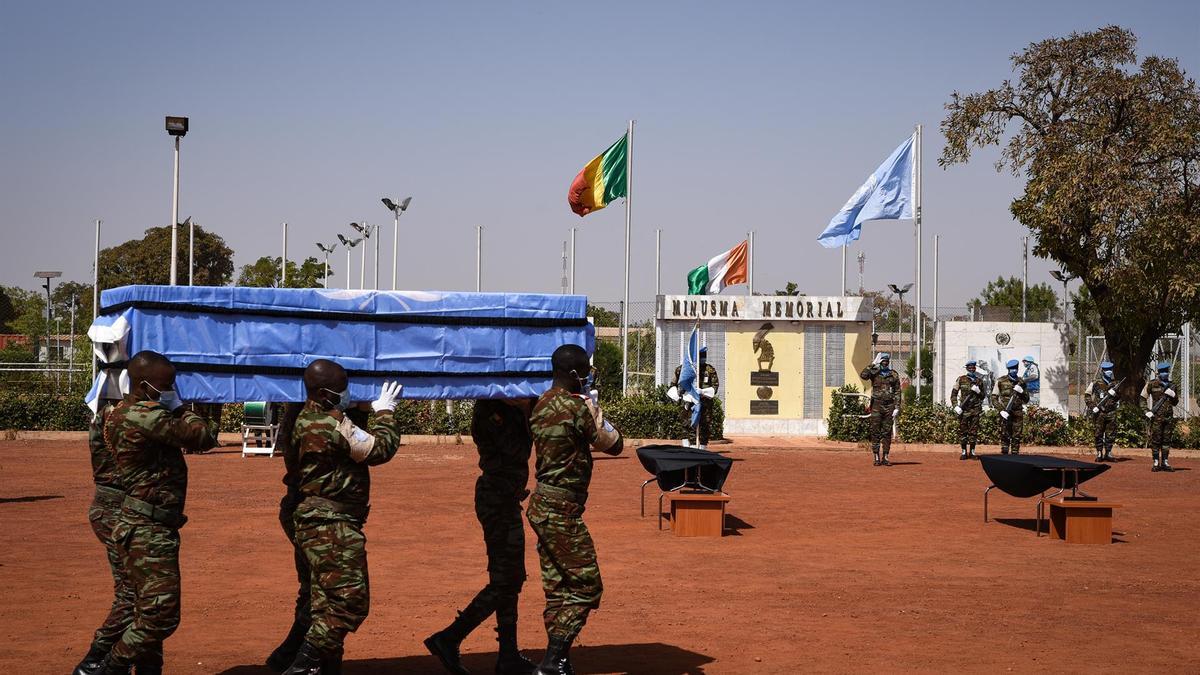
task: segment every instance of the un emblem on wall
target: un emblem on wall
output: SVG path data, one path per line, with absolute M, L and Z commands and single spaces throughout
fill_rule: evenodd
M 1009 344 L 1011 340 L 1011 336 L 1007 333 L 1004 332 L 996 333 L 995 340 L 998 345 L 1005 346 Z

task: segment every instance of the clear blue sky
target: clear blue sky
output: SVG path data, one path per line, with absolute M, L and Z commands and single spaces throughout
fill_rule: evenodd
M 986 152 L 973 165 L 942 171 L 935 163 L 943 142 L 937 130 L 949 92 L 992 87 L 1010 73 L 1009 55 L 1035 40 L 1117 23 L 1140 36 L 1139 52 L 1177 57 L 1192 75 L 1200 71 L 1200 2 L 999 2 L 833 3 L 767 2 L 511 3 L 389 2 L 13 3 L 0 20 L 0 226 L 0 283 L 34 288 L 37 269 L 61 269 L 69 279 L 89 280 L 94 218 L 104 219 L 104 246 L 118 243 L 170 218 L 171 144 L 162 127 L 164 114 L 189 115 L 192 128 L 183 145 L 181 212 L 224 236 L 241 264 L 279 252 L 280 222 L 291 223 L 291 256 L 317 254 L 314 241 L 330 241 L 354 219 L 391 224 L 380 196 L 415 196 L 402 224 L 401 287 L 456 290 L 473 289 L 474 226 L 485 225 L 484 289 L 558 292 L 561 242 L 578 225 L 577 289 L 599 301 L 621 297 L 623 210 L 619 204 L 580 220 L 565 205 L 567 187 L 577 171 L 635 120 L 633 298 L 649 300 L 654 288 L 654 229 L 664 229 L 664 289 L 682 293 L 686 271 L 757 230 L 756 287 L 767 291 L 793 279 L 811 294 L 838 292 L 840 253 L 819 247 L 814 238 L 853 191 L 918 122 L 925 123 L 925 232 L 942 234 L 941 303 L 961 305 L 997 274 L 1020 274 L 1020 228 L 1006 208 L 1021 184 L 993 170 Z M 869 224 L 857 250 L 867 252 L 866 286 L 912 280 L 913 238 L 909 222 Z M 1034 261 L 1030 281 L 1048 281 L 1046 261 Z M 390 282 L 390 246 L 384 246 L 382 281 Z M 340 275 L 346 259 L 340 250 L 332 259 Z M 930 263 L 925 302 L 932 300 Z

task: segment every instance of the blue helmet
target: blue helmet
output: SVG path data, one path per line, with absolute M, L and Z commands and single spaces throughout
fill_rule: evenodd
M 880 360 L 889 360 L 890 362 L 890 354 L 886 352 L 884 352 L 879 355 L 880 356 Z
M 1168 371 L 1168 373 L 1173 365 L 1169 362 L 1163 361 L 1158 364 L 1157 369 L 1160 372 Z
M 1019 367 L 1019 362 L 1015 359 L 1010 359 L 1006 364 L 1006 368 L 1010 369 L 1015 369 Z
M 1099 364 L 1099 368 L 1102 370 L 1109 370 L 1113 369 L 1114 365 L 1111 361 L 1104 361 Z
M 965 363 L 965 367 L 969 368 L 978 366 L 977 365 L 977 361 L 973 359 L 971 360 L 970 360 Z
M 1033 363 L 1037 363 L 1036 362 L 1035 358 L 1031 355 L 1025 355 L 1022 360 L 1025 362 Z
M 707 346 L 701 346 L 699 350 L 699 354 L 702 355 L 706 355 L 708 350 Z

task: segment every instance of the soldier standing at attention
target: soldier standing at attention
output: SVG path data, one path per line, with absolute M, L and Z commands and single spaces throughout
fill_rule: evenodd
M 1147 382 L 1142 391 L 1142 397 L 1146 398 L 1149 406 L 1145 416 L 1150 420 L 1149 441 L 1153 457 L 1152 471 L 1174 471 L 1168 461 L 1169 453 L 1168 442 L 1174 423 L 1174 406 L 1179 402 L 1179 397 L 1169 379 L 1171 364 L 1167 362 L 1159 362 L 1157 369 L 1158 377 Z
M 401 387 L 400 383 L 384 383 L 379 398 L 370 404 L 374 412 L 368 432 L 354 425 L 345 412 L 350 406 L 348 375 L 341 365 L 321 358 L 308 365 L 303 376 L 307 399 L 293 429 L 292 438 L 298 457 L 298 479 L 301 501 L 294 514 L 296 542 L 303 551 L 310 571 L 311 599 L 311 623 L 302 646 L 285 675 L 340 675 L 345 634 L 356 631 L 369 614 L 369 590 L 365 536 L 362 529 L 369 511 L 370 467 L 388 462 L 396 453 L 400 439 L 393 413 Z
M 1019 454 L 1023 428 L 1024 405 L 1030 399 L 1022 380 L 1018 375 L 1019 362 L 1013 359 L 1006 362 L 1007 375 L 998 379 L 996 383 L 997 392 L 992 406 L 999 409 L 1001 418 L 1000 430 L 1002 454 Z
M 874 461 L 873 466 L 890 466 L 889 456 L 892 437 L 892 425 L 900 410 L 901 386 L 899 374 L 890 369 L 890 354 L 881 352 L 877 354 L 871 365 L 863 369 L 860 375 L 861 379 L 871 382 L 872 391 L 869 410 L 870 416 L 870 436 Z M 880 452 L 882 443 L 882 456 Z
M 713 402 L 720 385 L 716 369 L 711 365 L 707 363 L 707 347 L 701 347 L 699 351 L 699 359 L 697 369 L 697 387 L 701 393 L 701 400 L 691 405 L 700 405 L 699 432 L 699 443 L 702 448 L 708 445 L 711 432 L 711 413 Z M 682 369 L 681 365 L 676 368 L 671 386 L 675 392 L 674 397 L 679 397 L 678 384 Z M 686 403 L 681 411 L 685 427 L 691 427 L 691 409 Z M 688 444 L 690 439 L 685 439 L 684 444 Z
M 110 570 L 114 581 L 114 598 L 107 617 L 95 634 L 88 652 L 74 670 L 73 675 L 94 675 L 102 670 L 104 658 L 132 621 L 134 596 L 117 547 L 112 538 L 112 532 L 119 514 L 125 494 L 118 481 L 115 457 L 104 437 L 104 425 L 114 406 L 114 401 L 103 401 L 89 428 L 89 444 L 94 484 L 96 489 L 93 501 L 88 511 L 88 517 L 95 535 L 105 548 Z
M 536 666 L 520 654 L 517 645 L 517 610 L 520 591 L 526 578 L 524 532 L 521 503 L 530 493 L 527 489 L 529 460 L 532 444 L 529 422 L 533 399 L 487 399 L 476 401 L 473 410 L 471 433 L 478 451 L 481 474 L 475 486 L 475 510 L 483 532 L 488 561 L 489 582 L 448 627 L 425 640 L 425 645 L 442 663 L 448 672 L 465 675 L 469 672 L 461 665 L 459 647 L 464 638 L 492 614 L 496 615 L 499 651 L 495 672 L 502 675 L 529 675 Z
M 977 361 L 971 360 L 965 363 L 966 374 L 960 376 L 950 394 L 950 402 L 959 418 L 959 431 L 961 451 L 960 460 L 976 459 L 975 450 L 984 395 L 977 369 Z
M 1116 416 L 1119 400 L 1114 379 L 1113 363 L 1106 361 L 1099 364 L 1101 376 L 1091 383 L 1084 392 L 1093 418 L 1096 461 L 1115 461 L 1112 452 L 1116 428 Z
M 184 513 L 187 485 L 187 470 L 183 450 L 202 451 L 216 444 L 205 420 L 182 408 L 182 402 L 174 390 L 175 368 L 165 356 L 148 350 L 135 354 L 127 364 L 131 392 L 108 412 L 103 422 L 103 439 L 115 461 L 115 483 L 125 490 L 119 513 L 113 521 L 111 536 L 132 593 L 132 618 L 97 671 L 106 675 L 128 675 L 134 666 L 138 675 L 154 675 L 163 673 L 163 642 L 179 627 L 180 615 L 179 529 L 188 521 Z
M 562 345 L 552 355 L 553 385 L 538 401 L 531 417 L 531 429 L 536 451 L 536 488 L 530 499 L 527 517 L 536 536 L 546 603 L 544 619 L 548 635 L 548 646 L 545 657 L 535 672 L 539 675 L 567 675 L 575 673 L 569 659 L 569 647 L 586 623 L 589 612 L 600 605 L 602 585 L 595 547 L 582 517 L 592 474 L 592 449 L 616 456 L 623 450 L 622 437 L 611 425 L 605 422 L 601 411 L 583 389 L 589 369 L 587 353 L 578 345 Z

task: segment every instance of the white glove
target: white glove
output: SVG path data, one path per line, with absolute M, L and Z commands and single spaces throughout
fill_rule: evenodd
M 892 417 L 894 418 L 898 417 L 900 411 L 899 408 L 897 408 L 893 410 Z
M 1094 414 L 1098 414 L 1100 411 L 1101 410 L 1097 407 L 1093 407 L 1092 412 Z
M 882 352 L 878 352 L 875 356 L 871 364 L 876 366 L 880 364 L 882 360 Z
M 1010 415 L 1007 411 L 1003 410 L 999 413 L 1002 418 L 1002 419 L 1006 420 L 1008 419 Z
M 371 403 L 372 411 L 379 412 L 383 410 L 394 411 L 402 386 L 399 382 L 385 382 L 382 387 L 379 398 Z
M 1115 396 L 1117 392 L 1116 392 L 1115 388 L 1112 388 L 1108 389 L 1107 394 L 1109 396 Z
M 708 387 L 700 389 L 700 393 L 705 397 L 710 398 L 714 397 L 716 392 L 715 388 L 711 387 Z
M 1169 388 L 1164 391 L 1165 396 L 1172 397 L 1172 398 L 1176 396 L 1176 394 L 1174 390 L 1170 388 Z
M 954 411 L 956 415 L 961 415 L 963 411 L 961 407 L 959 406 L 954 406 Z
M 589 398 L 585 398 L 584 403 L 593 416 L 596 430 L 596 440 L 593 447 L 602 452 L 606 451 L 613 447 L 620 438 L 620 434 L 615 429 L 611 423 L 604 419 L 603 412 L 599 405 Z
M 677 403 L 680 399 L 678 388 L 676 386 L 672 386 L 667 390 L 666 394 L 668 398 Z
M 1146 418 L 1151 419 L 1154 417 L 1154 413 L 1151 411 L 1146 411 L 1145 416 Z
M 1024 393 L 1024 388 L 1020 385 L 1014 385 L 1013 387 L 1013 391 L 1017 393 Z
M 981 393 L 981 388 L 977 385 L 972 385 L 971 389 L 974 393 L 979 394 Z

